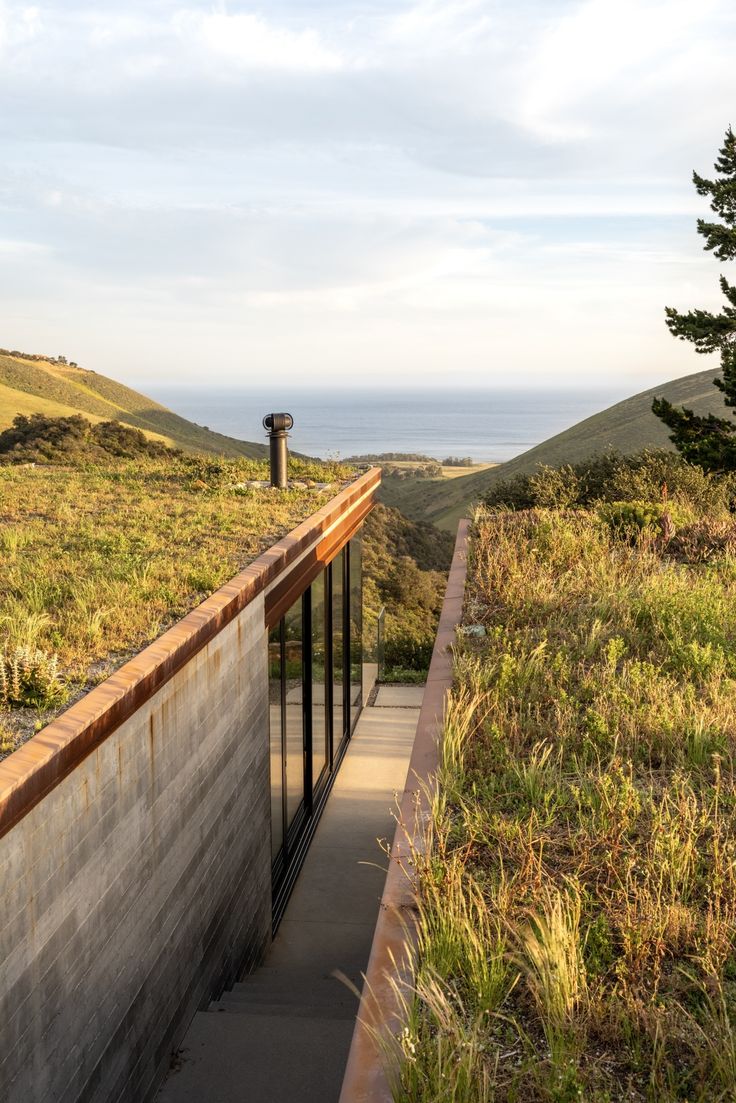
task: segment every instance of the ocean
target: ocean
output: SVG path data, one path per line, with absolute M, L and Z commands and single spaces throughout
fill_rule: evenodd
M 295 451 L 323 458 L 345 458 L 352 455 L 389 452 L 415 452 L 441 460 L 451 456 L 471 457 L 475 462 L 506 461 L 625 396 L 599 392 L 467 391 L 413 393 L 295 390 L 280 394 L 275 390 L 256 393 L 250 389 L 221 389 L 171 385 L 148 385 L 147 393 L 179 414 L 203 426 L 240 439 L 266 442 L 261 420 L 267 412 L 287 410 L 295 419 L 288 446 Z

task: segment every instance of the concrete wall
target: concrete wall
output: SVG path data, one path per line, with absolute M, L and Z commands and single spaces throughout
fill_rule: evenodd
M 58 1101 L 146 1101 L 196 1009 L 234 980 L 238 972 L 259 958 L 269 938 L 271 912 L 268 699 L 264 598 L 262 592 L 161 688 L 25 814 L 0 841 L 0 1099 L 5 1103 L 54 1103 Z

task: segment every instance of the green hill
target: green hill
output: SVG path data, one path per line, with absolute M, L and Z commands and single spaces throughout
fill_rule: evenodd
M 41 413 L 56 417 L 81 414 L 91 421 L 116 420 L 138 429 L 170 446 L 192 451 L 258 458 L 265 456 L 268 450 L 264 444 L 241 441 L 210 431 L 183 418 L 146 396 L 96 372 L 53 361 L 0 353 L 0 430 L 8 428 L 17 414 Z
M 539 463 L 555 466 L 584 459 L 597 452 L 614 449 L 626 454 L 636 452 L 646 447 L 671 447 L 667 429 L 651 412 L 652 398 L 662 396 L 679 405 L 684 404 L 700 414 L 712 412 L 720 416 L 729 416 L 721 395 L 712 383 L 718 369 L 713 368 L 658 385 L 613 405 L 554 436 L 506 463 L 451 480 L 445 479 L 400 481 L 385 477 L 381 494 L 386 504 L 399 508 L 409 517 L 431 521 L 440 528 L 454 530 L 459 519 L 467 513 L 471 503 L 479 498 L 497 480 L 521 473 L 530 473 Z

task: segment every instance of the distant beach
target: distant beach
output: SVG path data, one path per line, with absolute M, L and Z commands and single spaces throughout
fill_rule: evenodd
M 625 395 L 568 392 L 464 392 L 388 393 L 344 391 L 260 391 L 146 384 L 147 393 L 182 416 L 227 435 L 253 441 L 266 441 L 261 419 L 268 411 L 286 409 L 294 416 L 295 423 L 289 444 L 293 450 L 323 458 L 395 451 L 421 453 L 441 460 L 450 456 L 470 457 L 476 462 L 504 462 L 614 402 Z

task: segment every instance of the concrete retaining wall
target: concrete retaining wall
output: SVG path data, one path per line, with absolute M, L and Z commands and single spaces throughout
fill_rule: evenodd
M 76 766 L 4 836 L 0 845 L 0 1094 L 3 1103 L 54 1103 L 58 1101 L 143 1101 L 149 1098 L 192 1014 L 261 954 L 269 938 L 271 909 L 267 667 L 263 593 L 254 599 L 175 675 Z
M 0 1103 L 145 1103 L 152 1098 L 193 1015 L 259 960 L 271 936 L 271 875 L 267 634 L 284 601 L 296 598 L 348 540 L 372 507 L 381 470 L 373 469 L 354 481 L 195 609 L 0 764 Z

